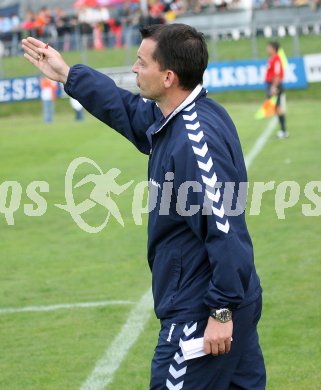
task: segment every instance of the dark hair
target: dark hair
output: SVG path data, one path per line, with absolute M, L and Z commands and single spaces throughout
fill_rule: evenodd
M 270 46 L 271 46 L 277 53 L 280 48 L 280 46 L 279 42 L 275 41 L 271 41 L 267 44 Z
M 151 25 L 140 29 L 142 39 L 152 38 L 157 44 L 156 48 L 153 54 L 153 58 L 159 63 L 161 70 L 169 69 L 175 72 L 178 77 L 180 85 L 183 89 L 190 90 L 194 89 L 197 85 L 203 83 L 203 75 L 208 63 L 208 52 L 205 40 L 204 35 L 192 27 L 184 24 L 170 24 L 166 25 Z

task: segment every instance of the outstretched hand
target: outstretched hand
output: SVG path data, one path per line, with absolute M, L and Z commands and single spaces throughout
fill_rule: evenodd
M 31 37 L 22 40 L 22 48 L 24 51 L 24 57 L 31 63 L 35 66 L 48 78 L 58 82 L 66 83 L 68 76 L 70 68 L 66 63 L 58 51 L 49 46 L 48 47 L 41 41 Z

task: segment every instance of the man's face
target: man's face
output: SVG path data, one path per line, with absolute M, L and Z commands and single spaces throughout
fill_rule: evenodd
M 137 60 L 133 66 L 132 70 L 136 75 L 136 80 L 142 97 L 153 100 L 158 101 L 163 97 L 166 91 L 165 87 L 164 82 L 166 78 L 166 71 L 161 71 L 158 63 L 154 60 L 152 56 L 156 48 L 157 43 L 153 40 L 148 38 L 143 40 L 138 50 L 137 56 Z

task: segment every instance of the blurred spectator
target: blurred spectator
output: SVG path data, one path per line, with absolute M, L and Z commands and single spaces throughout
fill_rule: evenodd
M 137 43 L 137 38 L 141 14 L 140 9 L 138 5 L 128 0 L 126 0 L 123 5 L 119 10 L 119 17 L 122 27 L 123 44 L 126 46 L 130 46 Z
M 43 119 L 45 123 L 50 123 L 53 121 L 54 109 L 54 100 L 56 99 L 58 87 L 57 83 L 47 78 L 41 78 L 40 82 L 41 96 L 42 105 L 43 113 Z
M 109 42 L 109 46 L 111 47 L 115 47 L 117 48 L 122 47 L 122 26 L 120 20 L 115 18 L 110 18 L 109 23 L 108 22 L 110 29 Z
M 27 31 L 27 32 L 32 34 L 36 27 L 36 17 L 32 10 L 28 10 L 26 13 L 25 18 L 22 24 L 22 28 Z
M 83 107 L 77 100 L 70 97 L 70 103 L 72 108 L 73 108 L 75 115 L 75 121 L 83 121 L 84 119 L 84 109 Z
M 0 32 L 4 34 L 10 32 L 12 27 L 11 19 L 8 17 L 6 17 L 0 16 Z
M 185 2 L 182 0 L 174 0 L 167 3 L 165 9 L 165 18 L 167 22 L 173 21 L 176 17 L 185 13 L 186 11 Z
M 22 35 L 30 35 L 38 37 L 48 42 L 60 51 L 78 50 L 82 48 L 90 48 L 101 49 L 105 47 L 119 47 L 139 44 L 140 38 L 139 29 L 142 25 L 151 24 L 160 24 L 173 21 L 178 17 L 186 13 L 195 13 L 221 11 L 242 7 L 242 0 L 148 0 L 148 12 L 144 16 L 138 3 L 130 0 L 125 0 L 116 7 L 99 6 L 95 7 L 80 6 L 74 12 L 69 14 L 61 7 L 52 10 L 47 7 L 43 7 L 37 12 L 28 9 L 21 22 L 17 14 L 10 17 L 0 17 L 0 40 L 4 43 L 6 55 L 14 55 L 19 53 L 19 41 Z M 320 6 L 321 0 L 251 0 L 254 8 L 267 8 L 283 6 L 299 6 L 309 4 L 313 10 Z
M 164 13 L 163 13 L 165 8 L 163 3 L 159 0 L 155 0 L 149 7 L 148 14 L 143 23 L 144 24 L 146 25 L 161 24 L 165 23 Z

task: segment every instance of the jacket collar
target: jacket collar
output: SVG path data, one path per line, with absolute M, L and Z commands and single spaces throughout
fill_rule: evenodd
M 160 132 L 175 116 L 183 110 L 194 102 L 198 97 L 198 96 L 202 94 L 202 95 L 206 93 L 201 84 L 200 83 L 181 104 L 169 115 L 165 118 L 164 117 L 159 121 L 155 123 L 148 129 L 146 134 L 148 138 L 150 143 L 151 143 L 151 136 L 155 134 Z

